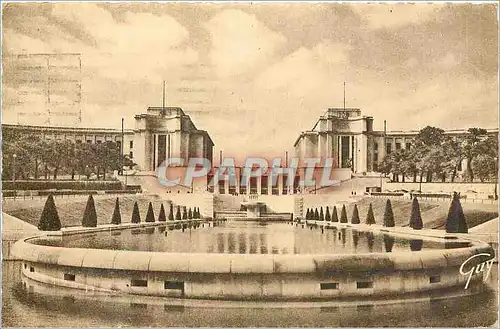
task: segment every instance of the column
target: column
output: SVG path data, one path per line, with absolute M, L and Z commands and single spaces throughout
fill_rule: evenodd
M 257 186 L 257 194 L 259 195 L 263 194 L 261 193 L 262 191 L 261 189 L 262 185 L 261 187 L 262 183 L 261 180 L 262 176 L 258 176 L 256 180 Z

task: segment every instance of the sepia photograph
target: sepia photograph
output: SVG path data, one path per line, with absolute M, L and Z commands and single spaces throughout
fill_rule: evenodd
M 1 160 L 2 274 L 1 327 L 60 328 L 141 327 L 146 328 L 365 327 L 499 327 L 498 205 L 499 59 L 499 6 L 496 1 L 444 2 L 234 1 L 57 2 L 3 1 L 2 10 Z

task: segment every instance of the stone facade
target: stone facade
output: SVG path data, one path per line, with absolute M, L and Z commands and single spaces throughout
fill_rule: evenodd
M 419 132 L 418 130 L 408 131 L 373 131 L 373 116 L 363 116 L 359 108 L 329 108 L 318 120 L 312 129 L 301 133 L 294 144 L 295 150 L 295 156 L 301 160 L 311 157 L 317 157 L 322 159 L 333 158 L 334 168 L 349 168 L 355 173 L 378 172 L 381 163 L 385 156 L 395 150 L 409 148 L 413 139 Z M 446 135 L 459 138 L 467 133 L 466 129 L 444 131 Z M 498 129 L 487 129 L 489 134 L 498 134 Z
M 207 132 L 196 128 L 190 117 L 179 107 L 149 107 L 146 113 L 135 115 L 135 129 L 125 129 L 122 134 L 121 129 L 92 128 L 69 127 L 39 126 L 2 124 L 2 131 L 14 131 L 24 134 L 36 134 L 47 140 L 69 140 L 79 143 L 101 143 L 107 141 L 112 141 L 123 147 L 123 154 L 128 155 L 137 165 L 137 170 L 152 171 L 168 157 L 175 157 L 182 158 L 186 164 L 190 157 L 203 157 L 212 161 L 212 156 L 214 143 Z

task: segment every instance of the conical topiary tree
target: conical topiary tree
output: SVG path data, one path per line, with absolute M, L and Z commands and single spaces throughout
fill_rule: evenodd
M 374 216 L 372 205 L 370 202 L 366 220 L 366 224 L 371 225 L 376 223 Z
M 94 200 L 92 195 L 89 195 L 83 217 L 82 222 L 82 226 L 85 227 L 97 227 L 97 217 Z
M 352 224 L 359 224 L 360 222 L 358 209 L 356 204 L 355 203 L 352 216 L 351 221 Z
M 117 225 L 121 224 L 121 215 L 119 205 L 119 200 L 120 199 L 116 198 L 115 206 L 111 221 L 111 224 Z
M 416 197 L 414 197 L 412 204 L 411 214 L 410 216 L 409 225 L 411 228 L 419 230 L 423 228 L 423 222 L 421 217 L 421 213 L 418 201 Z
M 453 199 L 451 203 L 450 207 L 446 221 L 446 232 L 451 233 L 468 233 L 468 228 L 460 201 L 460 195 L 454 191 Z
M 197 211 L 197 207 L 194 207 L 193 210 L 193 218 L 196 219 L 198 218 Z
M 317 208 L 315 208 L 314 215 L 314 216 L 313 220 L 318 221 L 319 219 L 319 213 Z
M 336 206 L 334 206 L 332 212 L 332 217 L 331 221 L 334 222 L 338 222 L 339 220 L 338 221 L 338 216 Z
M 327 222 L 331 221 L 330 210 L 329 212 L 329 208 L 327 205 L 326 210 L 325 217 L 325 221 L 329 221 Z
M 187 219 L 193 219 L 193 214 L 191 208 L 189 208 L 187 217 L 189 218 Z
M 389 198 L 386 203 L 386 206 L 384 214 L 384 218 L 383 223 L 385 227 L 395 227 L 394 218 L 392 207 L 390 200 Z
M 199 219 L 203 218 L 201 216 L 201 213 L 199 207 L 197 207 L 197 218 Z
M 178 204 L 176 213 L 175 218 L 175 220 L 181 220 L 181 214 L 180 207 Z
M 319 219 L 320 221 L 324 221 L 325 219 L 323 211 L 323 207 L 320 208 Z
M 152 202 L 149 202 L 148 209 L 146 216 L 145 222 L 154 222 L 155 220 L 154 212 L 153 209 Z
M 42 231 L 57 231 L 61 229 L 61 223 L 58 214 L 54 199 L 52 194 L 50 194 L 47 199 L 45 203 L 44 208 L 42 212 L 38 226 L 38 229 Z
M 174 219 L 173 205 L 174 204 L 170 203 L 169 215 L 168 216 L 169 221 L 173 221 Z
M 306 212 L 305 219 L 308 220 L 309 220 L 310 216 L 310 211 L 308 207 Z
M 348 222 L 346 208 L 344 204 L 342 207 L 340 221 L 340 223 L 346 223 Z
M 184 205 L 183 209 L 182 218 L 183 220 L 188 219 L 187 210 L 187 209 Z
M 140 223 L 141 221 L 139 210 L 139 208 L 137 202 L 137 200 L 134 204 L 133 209 L 131 221 L 131 223 Z
M 158 220 L 159 222 L 163 222 L 166 221 L 166 217 L 165 210 L 162 202 L 160 209 Z

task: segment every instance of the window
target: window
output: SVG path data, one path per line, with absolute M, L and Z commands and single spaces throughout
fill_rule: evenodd
M 320 289 L 323 290 L 335 290 L 339 289 L 339 283 L 333 282 L 335 283 L 320 283 Z
M 131 148 L 132 150 L 133 146 L 133 141 L 130 141 L 129 144 L 129 148 Z
M 358 281 L 357 284 L 357 289 L 364 289 L 373 288 L 373 282 L 371 281 Z
M 147 287 L 148 285 L 147 280 L 143 280 L 133 279 L 131 281 L 131 286 L 134 287 Z
M 130 151 L 129 154 L 129 158 L 132 159 L 133 157 L 133 151 Z
M 378 155 L 376 152 L 373 156 L 373 158 L 374 162 L 378 163 Z
M 178 281 L 165 281 L 164 284 L 164 289 L 175 290 L 184 290 L 184 282 Z
M 401 148 L 401 143 L 396 143 L 395 146 L 396 146 L 396 150 L 400 150 Z
M 33 268 L 31 265 L 30 270 L 30 272 L 35 272 L 34 266 Z
M 25 262 L 24 267 L 24 269 L 27 269 L 27 264 Z
M 458 161 L 457 171 L 458 169 L 458 171 L 462 171 L 462 161 L 460 161 L 462 160 Z
M 117 148 L 121 150 L 121 141 L 117 141 L 116 140 Z
M 411 144 L 410 143 L 406 143 L 405 146 L 407 150 L 410 150 L 411 146 Z
M 438 275 L 434 276 L 430 276 L 429 279 L 429 280 L 431 284 L 434 283 L 439 283 L 440 281 L 440 276 Z
M 78 144 L 81 144 L 82 142 L 82 140 L 78 139 L 77 138 L 75 142 Z
M 74 274 L 66 273 L 64 275 L 64 280 L 69 281 L 75 281 L 75 276 Z
M 376 142 L 374 142 L 374 150 L 377 151 L 378 151 L 378 143 Z
M 101 144 L 103 142 L 101 140 L 97 140 L 97 144 Z
M 92 143 L 92 140 L 88 139 L 86 141 L 88 144 Z

